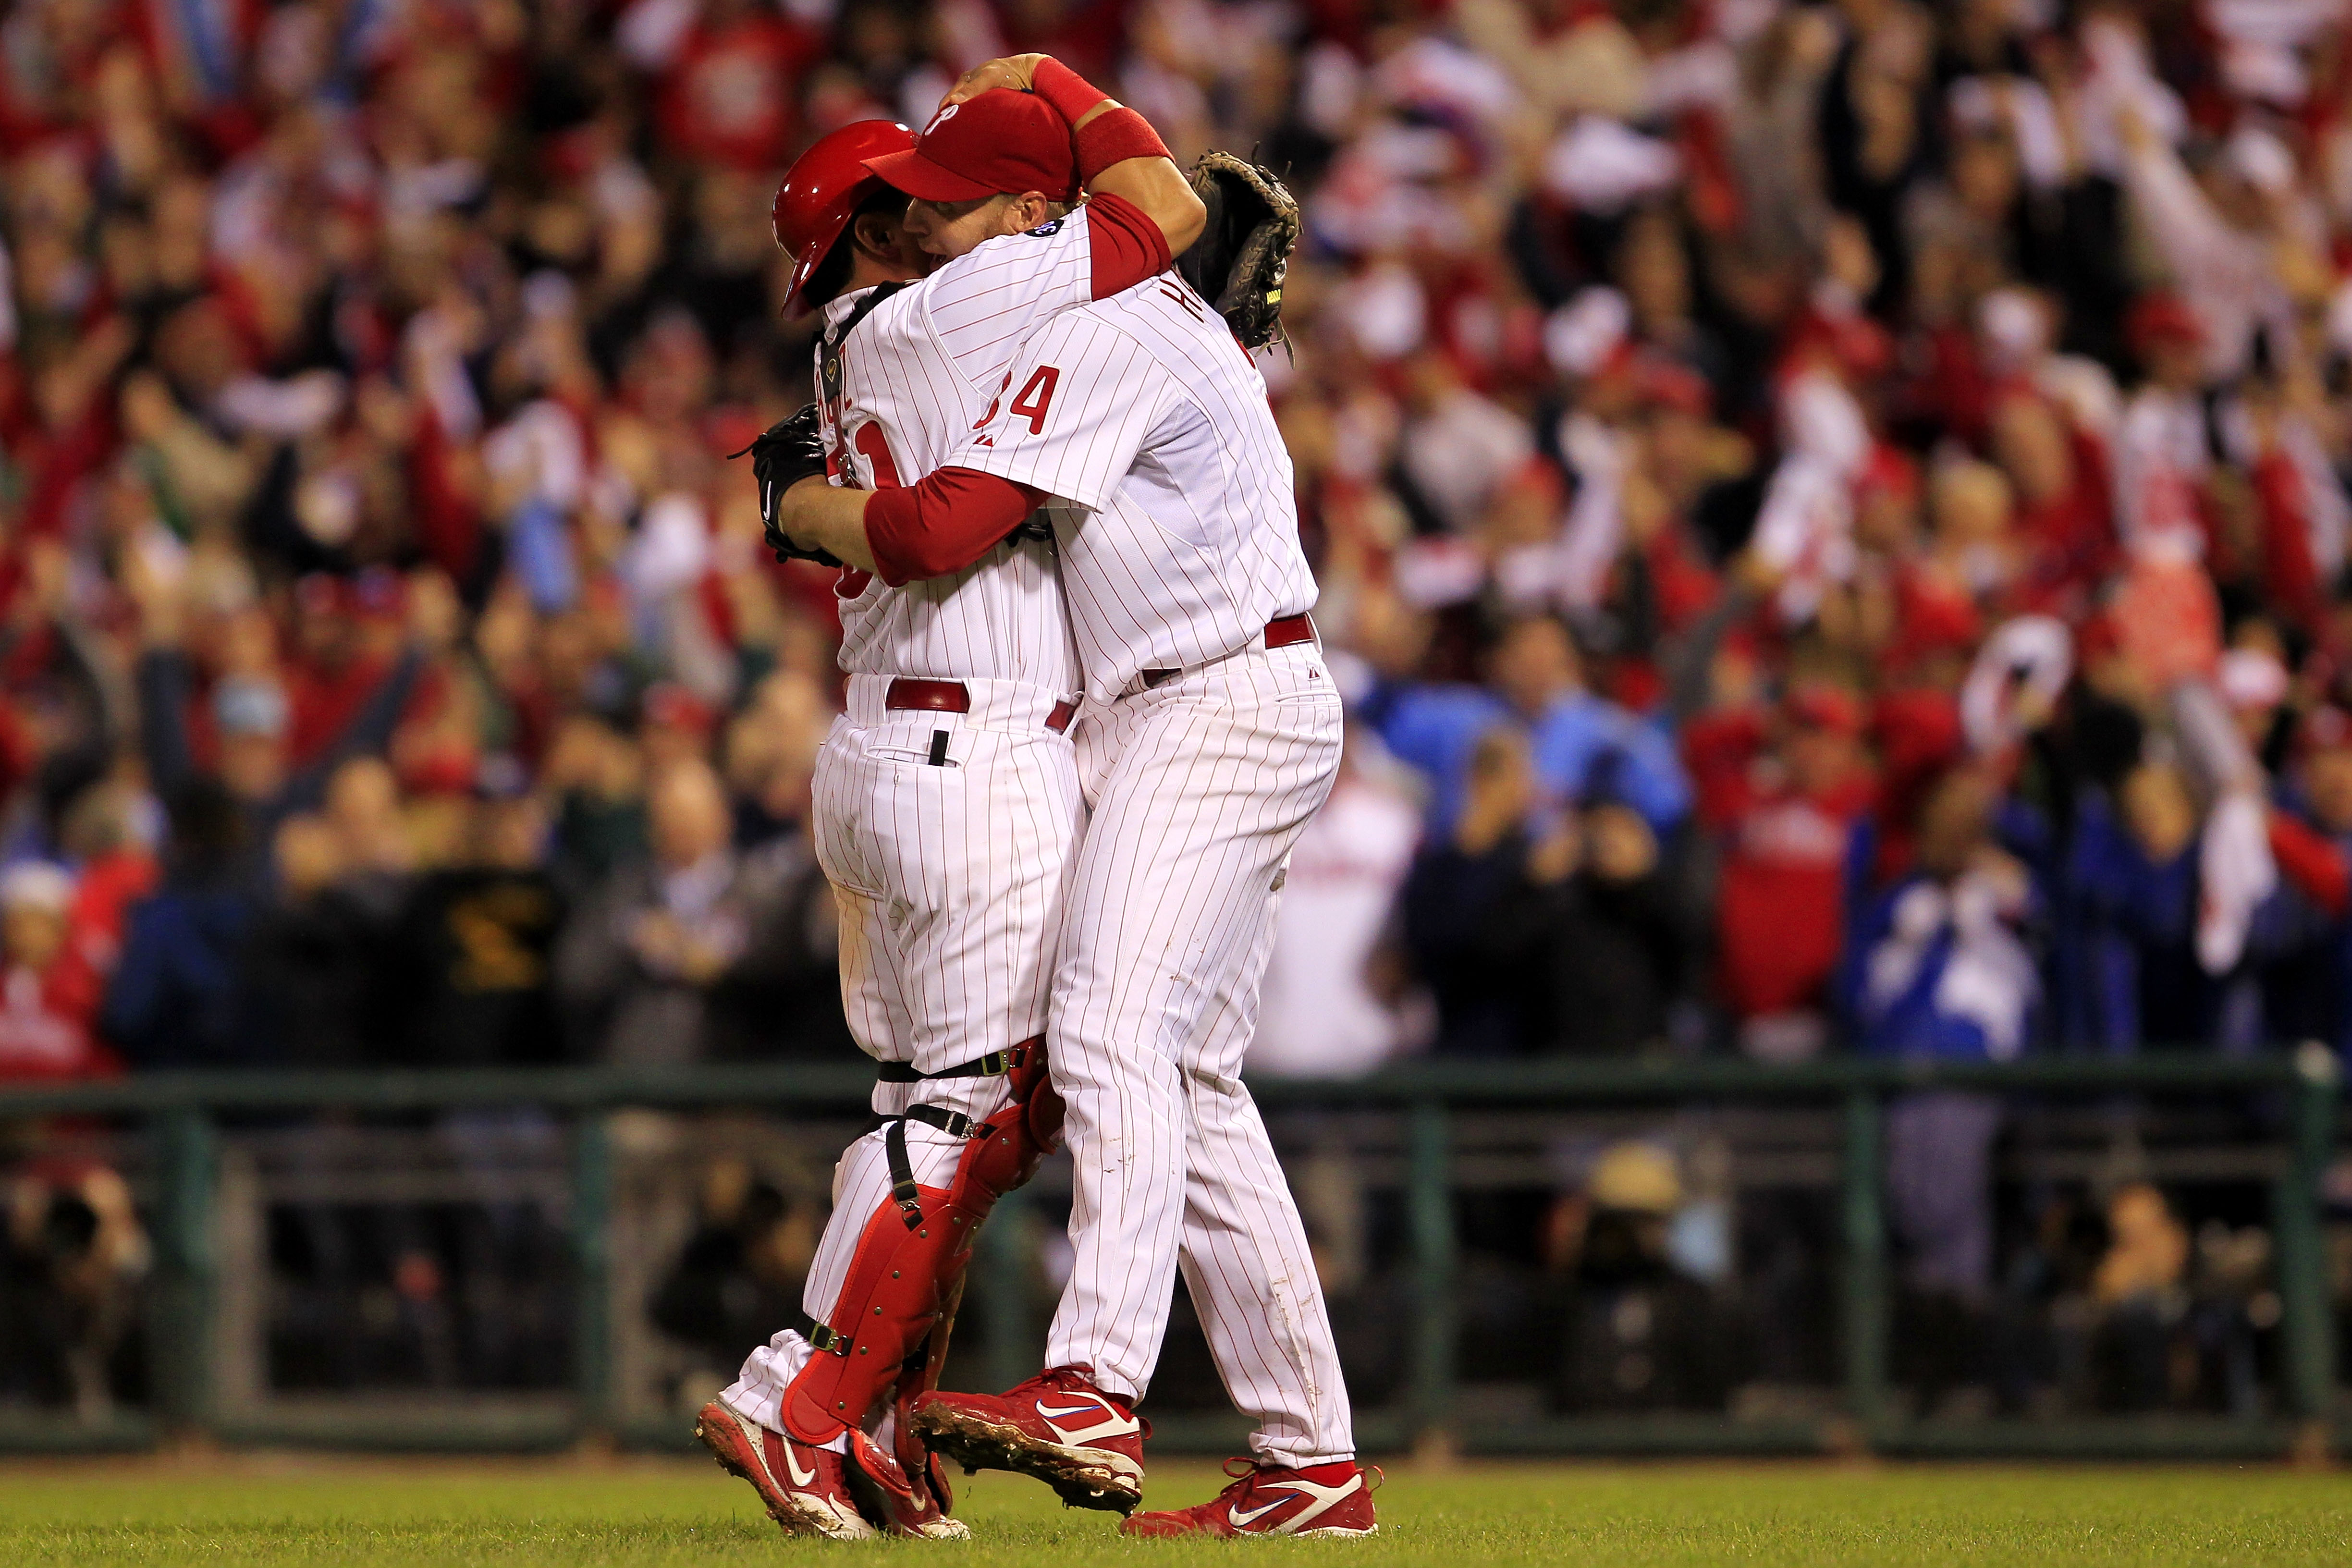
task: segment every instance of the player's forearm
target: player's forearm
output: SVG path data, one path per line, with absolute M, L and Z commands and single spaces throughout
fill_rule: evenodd
M 960 572 L 974 563 L 1003 542 L 1045 498 L 1032 488 L 990 474 L 950 466 L 936 470 L 913 486 L 874 492 L 864 511 L 864 529 L 877 575 L 892 586 Z
M 804 479 L 786 492 L 780 508 L 779 525 L 800 545 L 826 551 L 847 566 L 874 573 L 892 586 L 964 570 L 1001 542 L 1045 498 L 1025 486 L 965 468 L 939 469 L 915 486 L 873 491 L 835 486 L 822 479 Z
M 865 507 L 875 492 L 834 485 L 821 477 L 802 479 L 787 490 L 779 507 L 778 524 L 797 544 L 827 552 L 847 566 L 871 572 L 877 567 L 865 526 Z
M 1037 61 L 1031 88 L 1072 125 L 1081 182 L 1091 194 L 1119 195 L 1146 215 L 1162 232 L 1171 254 L 1182 253 L 1199 237 L 1206 222 L 1205 209 L 1147 121 L 1101 92 L 1071 69 L 1048 57 Z
M 1110 166 L 1087 184 L 1087 190 L 1097 195 L 1116 195 L 1130 202 L 1152 219 L 1165 236 L 1171 255 L 1181 255 L 1194 244 L 1205 228 L 1206 209 L 1174 163 L 1165 155 L 1130 157 Z

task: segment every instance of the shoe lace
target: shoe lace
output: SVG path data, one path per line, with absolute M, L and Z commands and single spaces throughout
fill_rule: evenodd
M 1220 1510 L 1244 1501 L 1258 1481 L 1262 1468 L 1255 1460 L 1243 1457 L 1228 1457 L 1223 1463 L 1223 1470 L 1234 1479 L 1213 1498 L 1178 1511 L 1183 1515 L 1204 1519 L 1214 1519 Z
M 1220 1501 L 1238 1492 L 1245 1492 L 1253 1489 L 1266 1468 L 1261 1461 L 1251 1458 L 1234 1456 L 1223 1460 L 1223 1474 L 1235 1479 L 1219 1495 Z M 1360 1464 L 1359 1470 L 1364 1479 L 1366 1491 L 1377 1490 L 1384 1482 L 1384 1473 L 1378 1465 Z
M 1133 1413 L 1129 1402 L 1098 1389 L 1094 1381 L 1092 1366 L 1083 1363 L 1074 1363 L 1045 1369 L 1009 1391 L 1003 1397 L 1011 1399 L 1048 1390 L 1076 1393 L 1102 1397 L 1130 1416 Z M 1147 1440 L 1151 1436 L 1152 1428 L 1149 1418 L 1138 1416 L 1140 1436 Z
M 1009 1390 L 1005 1397 L 1009 1398 L 1024 1394 L 1049 1390 L 1065 1391 L 1075 1388 L 1093 1392 L 1091 1367 L 1082 1364 L 1071 1364 L 1046 1368 Z

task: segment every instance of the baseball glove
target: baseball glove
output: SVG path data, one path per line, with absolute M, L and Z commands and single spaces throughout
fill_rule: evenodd
M 764 541 L 779 561 L 808 560 L 831 568 L 844 564 L 828 552 L 798 546 L 780 527 L 779 512 L 783 493 L 801 479 L 826 473 L 826 459 L 815 403 L 773 424 L 748 447 L 730 456 L 739 458 L 748 453 L 752 457 L 759 490 Z
M 1176 261 L 1178 271 L 1198 294 L 1213 303 L 1244 347 L 1255 351 L 1280 335 L 1279 311 L 1287 263 L 1301 232 L 1300 208 L 1295 197 L 1271 171 L 1238 155 L 1213 149 L 1201 155 L 1188 179 L 1208 211 L 1202 237 Z

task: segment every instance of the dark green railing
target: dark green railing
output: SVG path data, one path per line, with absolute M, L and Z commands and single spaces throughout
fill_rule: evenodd
M 2039 1058 L 2005 1064 L 1836 1060 L 1779 1068 L 1741 1062 L 1412 1063 L 1361 1080 L 1257 1084 L 1262 1103 L 1392 1110 L 1405 1116 L 1405 1206 L 1415 1310 L 1404 1410 L 1360 1424 L 1365 1448 L 1455 1447 L 1475 1452 L 1838 1452 L 2311 1457 L 2343 1448 L 2323 1232 L 2322 1184 L 2336 1133 L 2338 1083 L 2331 1055 L 2311 1047 L 2235 1061 L 2187 1056 L 2128 1059 Z M 553 1447 L 581 1441 L 675 1442 L 668 1428 L 628 1430 L 613 1389 L 609 1233 L 615 1174 L 605 1112 L 622 1109 L 751 1108 L 855 1114 L 870 1094 L 870 1069 L 843 1064 L 503 1072 L 162 1074 L 100 1083 L 0 1089 L 0 1121 L 68 1113 L 139 1119 L 152 1130 L 156 1152 L 155 1416 L 92 1426 L 62 1421 L 0 1424 L 0 1447 L 142 1446 L 176 1434 L 234 1442 L 325 1442 L 377 1447 Z M 1881 1174 L 1885 1099 L 1927 1087 L 2034 1094 L 2270 1092 L 2290 1106 L 2284 1167 L 2272 1194 L 2283 1350 L 2283 1416 L 1923 1423 L 1897 1419 L 1888 1398 L 1888 1294 Z M 1453 1119 L 1456 1111 L 1495 1108 L 1568 1110 L 1645 1102 L 1792 1101 L 1843 1105 L 1842 1415 L 1823 1422 L 1738 1422 L 1724 1416 L 1610 1417 L 1462 1426 L 1456 1416 Z M 576 1281 L 574 1394 L 561 1414 L 373 1413 L 360 1400 L 331 1419 L 225 1419 L 210 1386 L 219 1118 L 226 1114 L 331 1109 L 364 1112 L 509 1105 L 541 1106 L 573 1115 L 571 1235 Z M 993 1327 L 986 1373 L 1001 1384 L 1023 1376 L 1030 1308 L 1017 1194 L 982 1233 L 971 1290 Z M 1232 1422 L 1163 1423 L 1165 1437 L 1206 1446 L 1238 1435 Z

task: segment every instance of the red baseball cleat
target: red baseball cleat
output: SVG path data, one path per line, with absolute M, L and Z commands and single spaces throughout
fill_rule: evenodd
M 805 1445 L 749 1421 L 715 1400 L 701 1408 L 695 1435 L 713 1453 L 722 1468 L 754 1486 L 770 1515 L 788 1534 L 814 1536 L 845 1541 L 871 1539 L 878 1532 L 859 1510 L 852 1495 L 844 1456 Z
M 1122 1522 L 1121 1533 L 1135 1537 L 1287 1535 L 1305 1537 L 1363 1538 L 1378 1531 L 1370 1492 L 1380 1472 L 1366 1472 L 1349 1460 L 1303 1468 L 1262 1466 L 1249 1459 L 1227 1459 L 1226 1473 L 1236 1478 L 1217 1498 L 1185 1510 L 1136 1513 Z
M 913 1405 L 909 1423 L 928 1447 L 962 1466 L 968 1474 L 983 1468 L 1010 1470 L 1033 1477 L 1053 1487 L 1067 1506 L 1129 1512 L 1141 1501 L 1142 1442 L 1149 1426 L 1134 1415 L 1127 1401 L 1096 1388 L 1088 1366 L 1051 1368 L 999 1396 L 935 1391 L 923 1394 Z

